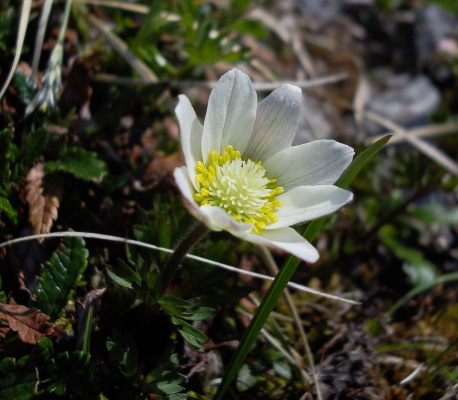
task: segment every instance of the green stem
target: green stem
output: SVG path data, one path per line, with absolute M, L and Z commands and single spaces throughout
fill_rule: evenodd
M 178 245 L 165 265 L 162 271 L 162 295 L 170 285 L 175 275 L 178 268 L 182 261 L 186 256 L 189 252 L 197 243 L 208 231 L 206 225 L 201 222 L 194 226 Z
M 92 324 L 94 307 L 91 303 L 86 318 L 86 323 L 84 337 L 82 348 L 83 353 L 89 353 L 90 351 L 90 339 L 92 327 Z

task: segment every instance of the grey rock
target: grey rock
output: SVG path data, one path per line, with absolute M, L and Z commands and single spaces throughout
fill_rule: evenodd
M 413 77 L 407 74 L 401 75 L 391 75 L 385 82 L 385 88 L 381 90 L 371 87 L 368 93 L 366 104 L 367 109 L 407 128 L 427 124 L 431 116 L 437 109 L 441 100 L 440 90 L 434 85 L 426 75 L 418 75 Z M 367 119 L 364 122 L 364 127 L 369 135 L 377 134 L 387 129 Z

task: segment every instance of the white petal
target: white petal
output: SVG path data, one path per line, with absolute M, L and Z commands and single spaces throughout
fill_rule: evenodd
M 198 189 L 195 179 L 195 167 L 196 161 L 202 160 L 201 146 L 203 127 L 199 121 L 193 108 L 188 98 L 184 95 L 179 95 L 179 101 L 175 111 L 179 122 L 180 128 L 181 142 L 185 160 L 192 183 L 196 190 Z
M 283 202 L 282 206 L 278 208 L 276 213 L 278 221 L 270 225 L 265 229 L 277 229 L 312 220 L 328 214 L 333 213 L 352 200 L 353 196 L 350 192 L 332 185 L 322 185 L 318 186 L 299 186 L 275 198 Z
M 174 175 L 175 181 L 184 198 L 185 204 L 193 216 L 201 220 L 204 218 L 200 211 L 200 208 L 194 200 L 193 196 L 196 192 L 192 184 L 189 175 L 188 170 L 189 169 L 185 166 L 174 169 Z
M 301 89 L 296 86 L 285 84 L 279 87 L 257 105 L 256 119 L 253 130 L 253 134 L 247 148 L 244 153 L 254 160 L 259 159 L 265 160 L 282 150 L 289 148 L 297 131 L 301 109 L 302 94 Z
M 299 234 L 292 228 L 279 228 L 281 229 L 263 230 L 260 235 L 249 233 L 231 233 L 240 238 L 256 244 L 267 246 L 286 251 L 303 260 L 310 263 L 316 262 L 319 258 L 319 254 L 317 250 Z
M 221 208 L 214 206 L 205 206 L 199 207 L 192 196 L 197 192 L 193 189 L 186 166 L 175 169 L 174 174 L 175 181 L 183 196 L 185 205 L 186 205 L 192 215 L 206 224 L 209 229 L 216 231 L 227 230 L 232 233 L 235 232 L 249 232 L 253 227 L 253 225 L 249 224 L 240 223 L 235 220 L 223 210 Z
M 257 97 L 249 77 L 239 70 L 233 69 L 221 77 L 210 96 L 209 103 L 205 120 L 202 141 L 202 153 L 204 162 L 206 164 L 210 150 L 214 150 L 220 153 L 224 150 L 227 145 L 232 145 L 234 149 L 243 152 L 246 147 L 252 133 L 256 112 Z
M 310 185 L 321 185 L 332 184 L 336 181 L 351 162 L 355 151 L 350 147 L 332 140 L 318 140 L 309 143 L 289 148 L 278 153 L 263 162 L 263 166 L 266 170 L 269 177 L 274 177 L 278 179 L 277 185 L 281 186 L 287 191 L 295 187 Z
M 204 215 L 205 219 L 204 221 L 208 227 L 212 230 L 217 231 L 226 230 L 232 233 L 240 233 L 249 232 L 253 228 L 253 224 L 247 224 L 238 222 L 231 216 L 221 208 L 216 206 L 205 205 L 200 207 L 200 211 L 202 215 Z

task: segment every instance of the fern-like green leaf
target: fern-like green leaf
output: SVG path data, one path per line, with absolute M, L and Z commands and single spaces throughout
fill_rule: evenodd
M 44 167 L 47 172 L 60 171 L 70 173 L 76 177 L 88 181 L 95 179 L 100 180 L 107 174 L 106 164 L 101 160 L 100 160 L 95 152 L 87 151 L 80 147 L 71 147 L 61 154 L 59 160 L 46 162 Z
M 85 241 L 81 238 L 74 237 L 64 238 L 64 243 L 62 247 L 54 252 L 42 272 L 36 287 L 36 303 L 34 306 L 51 317 L 51 322 L 58 318 L 62 313 L 76 287 L 81 279 L 81 275 L 87 267 L 87 259 L 89 254 L 85 246 Z

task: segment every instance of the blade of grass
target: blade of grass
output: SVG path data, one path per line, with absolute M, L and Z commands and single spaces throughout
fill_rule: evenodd
M 90 339 L 92 327 L 92 323 L 94 307 L 92 304 L 89 306 L 89 310 L 86 319 L 86 323 L 84 336 L 82 349 L 83 353 L 90 353 Z
M 286 286 L 287 286 L 300 262 L 296 257 L 290 256 L 283 266 L 271 285 L 257 310 L 238 347 L 229 365 L 226 373 L 213 400 L 221 400 L 228 389 L 230 384 L 236 375 L 246 357 L 256 340 L 260 332 Z M 356 157 L 350 165 L 344 172 L 335 185 L 344 188 L 348 187 L 351 182 L 361 169 L 363 165 L 382 149 L 391 136 L 388 136 L 375 143 Z M 323 223 L 326 217 L 310 222 L 303 235 L 306 240 L 311 241 L 319 230 Z
M 458 164 L 454 160 L 441 150 L 432 144 L 417 136 L 411 134 L 402 127 L 394 122 L 380 115 L 370 111 L 365 111 L 365 115 L 366 117 L 395 132 L 395 136 L 401 134 L 407 142 L 437 163 L 458 177 Z
M 39 24 L 36 36 L 33 56 L 32 67 L 32 79 L 35 79 L 38 69 L 39 62 L 41 57 L 42 48 L 45 34 L 53 1 L 51 0 L 45 0 L 43 3 L 40 18 Z
M 407 135 L 417 136 L 421 138 L 426 137 L 431 137 L 453 133 L 458 133 L 458 124 L 433 124 L 419 127 L 408 130 L 404 133 L 388 132 L 379 136 L 373 137 L 366 139 L 366 143 L 370 144 L 381 138 L 389 134 L 395 134 L 387 145 L 391 145 L 405 141 Z
M 98 18 L 94 15 L 88 12 L 82 4 L 80 3 L 75 4 L 77 11 L 83 15 L 90 24 L 95 27 L 113 49 L 131 66 L 133 70 L 137 72 L 143 82 L 149 84 L 158 82 L 158 79 L 155 73 L 141 60 L 135 56 L 124 41 L 116 35 L 105 25 L 103 21 Z
M 32 2 L 32 0 L 24 0 L 23 3 L 20 19 L 17 38 L 16 45 L 14 60 L 7 78 L 0 92 L 0 99 L 2 98 L 11 81 L 19 61 L 22 51 L 23 44 L 28 23 Z

